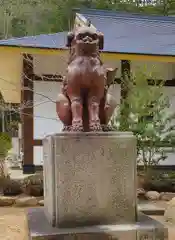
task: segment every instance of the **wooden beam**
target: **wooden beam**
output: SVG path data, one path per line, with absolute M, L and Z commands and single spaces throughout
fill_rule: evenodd
M 40 81 L 57 82 L 62 82 L 63 78 L 63 76 L 54 74 L 55 75 L 49 74 L 45 74 L 41 76 L 34 74 L 33 73 L 32 79 L 35 81 Z M 173 79 L 165 80 L 163 85 L 165 86 L 174 87 L 175 87 L 175 78 Z M 164 80 L 147 79 L 148 85 L 158 85 Z M 113 84 L 121 84 L 122 81 L 121 78 L 116 78 Z M 123 92 L 122 95 L 125 94 L 123 95 L 127 94 Z
M 56 82 L 62 82 L 63 81 L 63 77 L 60 75 L 56 75 L 46 74 L 41 76 L 34 74 L 33 75 L 33 80 L 36 81 L 41 81 Z
M 43 145 L 42 140 L 43 139 L 34 139 L 33 142 L 33 146 L 42 146 Z
M 102 52 L 101 54 L 103 62 L 105 60 L 121 60 L 127 59 L 131 61 L 143 61 L 162 62 L 175 62 L 175 55 L 169 56 L 171 55 L 157 55 L 138 53 L 127 53 L 109 52 Z M 64 48 L 60 49 L 49 48 L 29 47 L 2 45 L 0 47 L 1 54 L 6 54 L 6 52 L 14 52 L 20 54 L 40 54 L 44 56 L 49 55 L 59 56 L 63 56 L 64 54 L 68 54 L 68 49 Z
M 170 79 L 172 80 L 166 80 L 163 82 L 163 86 L 171 87 L 175 87 L 175 79 Z M 156 85 L 154 84 L 158 85 L 164 80 L 157 80 L 149 79 L 147 80 L 149 85 Z
M 23 65 L 22 86 L 22 95 L 21 99 L 22 109 L 21 113 L 22 127 L 22 140 L 23 160 L 23 173 L 26 174 L 31 174 L 35 172 L 35 167 L 33 161 L 33 59 L 31 55 L 24 54 L 23 57 Z
M 156 171 L 160 171 L 167 172 L 165 171 L 170 172 L 175 171 L 175 165 L 154 165 L 156 166 L 151 166 L 150 170 L 151 169 Z M 144 166 L 142 165 L 138 165 L 137 168 L 138 171 L 144 171 Z
M 122 76 L 121 85 L 121 101 L 122 103 L 123 99 L 126 99 L 128 94 L 128 81 L 130 78 L 130 72 L 131 70 L 130 61 L 126 60 L 121 60 L 121 78 Z
M 152 86 L 159 85 L 159 84 L 163 82 L 163 85 L 163 86 L 170 87 L 175 87 L 175 79 L 164 80 L 166 81 L 162 82 L 164 81 L 160 79 L 161 80 L 156 79 L 158 80 L 152 79 L 147 79 L 148 85 Z M 120 78 L 116 78 L 114 82 L 114 84 L 118 83 L 116 84 L 121 84 L 122 80 Z
M 121 129 L 122 131 L 126 131 L 128 128 L 128 120 L 129 110 L 129 106 L 126 100 L 128 95 L 129 88 L 128 87 L 128 82 L 130 78 L 131 70 L 130 61 L 128 60 L 121 60 L 121 97 L 120 99 L 121 103 L 123 106 L 121 109 L 121 118 L 122 116 L 121 125 Z
M 152 166 L 151 169 L 157 172 L 170 172 L 175 171 L 175 165 L 158 165 L 156 166 Z M 43 171 L 43 165 L 37 165 L 36 167 L 36 171 Z M 137 171 L 144 171 L 144 166 L 142 165 L 137 165 Z

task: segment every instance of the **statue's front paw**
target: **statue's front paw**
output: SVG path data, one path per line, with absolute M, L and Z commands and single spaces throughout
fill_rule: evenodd
M 89 130 L 92 132 L 98 132 L 103 131 L 102 128 L 101 123 L 100 125 L 100 121 L 91 121 L 91 122 L 89 126 Z
M 74 132 L 83 132 L 83 125 L 82 120 L 74 120 L 72 124 L 71 131 Z
M 64 132 L 70 132 L 71 130 L 71 126 L 64 126 L 62 130 Z
M 108 125 L 102 125 L 103 132 L 115 131 L 115 130 L 112 126 Z

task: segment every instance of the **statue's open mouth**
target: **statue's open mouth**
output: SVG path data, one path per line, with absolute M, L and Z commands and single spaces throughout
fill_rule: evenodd
M 85 41 L 83 40 L 79 40 L 78 39 L 77 44 L 83 45 L 81 46 L 86 45 L 84 46 L 90 45 L 90 46 L 98 44 L 96 43 L 97 42 L 91 39 L 90 41 L 86 39 Z
M 85 42 L 92 42 L 93 39 L 91 37 L 87 36 L 85 36 L 82 40 Z
M 91 41 L 83 41 L 84 44 L 91 44 L 91 45 L 95 43 L 93 41 L 89 42 Z

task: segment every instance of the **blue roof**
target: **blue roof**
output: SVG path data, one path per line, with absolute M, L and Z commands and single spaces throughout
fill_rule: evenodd
M 60 33 L 48 34 L 44 34 L 33 36 L 29 36 L 18 38 L 13 38 L 5 40 L 0 40 L 0 46 L 11 46 L 26 47 L 45 48 L 56 49 L 60 49 L 65 48 L 65 45 L 67 36 L 67 32 L 58 32 Z
M 146 16 L 139 14 L 133 14 L 101 10 L 86 10 L 80 12 L 84 17 L 89 19 L 96 28 L 104 33 L 104 51 L 112 52 L 129 53 L 143 54 L 162 55 L 168 55 L 175 56 L 175 17 L 169 17 L 152 15 Z
M 129 53 L 140 54 L 163 55 L 175 56 L 175 17 L 171 17 L 159 16 L 152 15 L 146 16 L 138 14 L 124 13 L 113 11 L 89 9 L 90 10 L 81 10 L 79 11 L 85 18 L 90 19 L 92 23 L 96 28 L 104 33 L 104 51 L 109 52 Z M 26 37 L 9 39 L 5 40 L 0 40 L 0 46 L 4 45 L 7 46 L 16 46 L 46 48 L 57 49 L 61 49 L 65 48 L 66 38 L 67 32 L 59 32 L 61 33 L 49 34 L 45 34 L 34 36 L 30 36 Z

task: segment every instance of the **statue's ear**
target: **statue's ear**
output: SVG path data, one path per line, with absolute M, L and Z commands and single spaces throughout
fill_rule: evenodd
M 71 47 L 72 40 L 74 39 L 74 35 L 73 32 L 69 32 L 67 36 L 67 40 L 66 47 Z
M 98 32 L 99 44 L 99 48 L 101 51 L 104 47 L 104 35 L 100 32 L 99 34 Z

